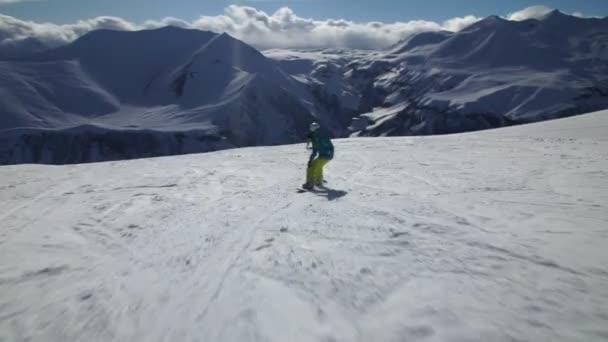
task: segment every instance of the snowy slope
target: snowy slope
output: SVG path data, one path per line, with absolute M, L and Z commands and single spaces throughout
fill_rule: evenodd
M 36 38 L 32 37 L 22 39 L 18 40 L 5 40 L 0 43 L 0 60 L 8 59 L 13 60 L 17 60 L 49 49 L 49 46 L 44 42 Z M 0 32 L 0 37 L 2 34 Z
M 70 166 L 3 166 L 0 174 L 0 340 L 13 341 L 545 341 L 604 341 L 608 336 L 608 210 L 608 134 L 608 111 L 548 122 L 468 134 L 427 137 L 336 140 L 336 159 L 327 166 L 326 177 L 332 190 L 298 194 L 294 190 L 301 183 L 307 154 L 303 145 L 249 148 L 196 155 Z
M 67 126 L 73 126 L 87 121 L 87 117 L 93 117 L 116 111 L 120 106 L 120 102 L 111 94 L 106 91 L 93 80 L 84 72 L 77 61 L 58 61 L 56 62 L 21 63 L 0 62 L 0 106 L 3 110 L 3 115 L 0 121 L 0 128 L 27 127 L 49 128 Z M 83 113 L 85 118 L 78 116 L 71 113 Z
M 42 61 L 57 60 L 78 60 L 85 71 L 100 83 L 104 88 L 124 101 L 149 104 L 150 99 L 142 98 L 145 88 L 160 73 L 182 62 L 217 35 L 210 32 L 195 30 L 189 30 L 173 27 L 166 27 L 154 30 L 130 31 L 98 30 L 88 33 L 71 44 L 36 55 L 26 60 Z

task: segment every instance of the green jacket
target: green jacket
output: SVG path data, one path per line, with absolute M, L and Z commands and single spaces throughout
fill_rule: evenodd
M 326 137 L 319 135 L 321 134 L 317 131 L 311 132 L 307 135 L 308 141 L 312 143 L 312 153 L 309 160 L 313 160 L 317 156 L 322 159 L 326 159 L 329 160 L 333 159 L 334 153 L 334 147 L 330 139 Z

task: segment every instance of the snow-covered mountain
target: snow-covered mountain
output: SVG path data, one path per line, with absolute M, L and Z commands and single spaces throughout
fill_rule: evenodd
M 19 58 L 0 61 L 0 163 L 70 163 L 208 151 L 233 147 L 294 143 L 302 140 L 309 122 L 319 119 L 333 136 L 412 135 L 450 133 L 505 126 L 573 115 L 608 107 L 608 19 L 579 18 L 554 11 L 543 18 L 517 22 L 491 16 L 458 32 L 426 32 L 415 35 L 384 51 L 356 51 L 344 49 L 308 50 L 270 50 L 263 53 L 228 35 L 172 27 L 134 32 L 102 30 L 89 33 L 69 45 Z
M 50 47 L 42 41 L 33 37 L 30 37 L 15 41 L 11 40 L 0 41 L 0 59 L 8 59 L 15 60 L 25 58 L 36 53 L 42 52 L 46 50 L 50 49 Z M 1 30 L 0 31 L 0 40 L 3 36 Z
M 66 46 L 31 56 L 25 60 L 1 62 L 0 107 L 5 111 L 0 126 L 4 132 L 0 146 L 0 160 L 4 163 L 27 162 L 67 163 L 205 151 L 237 146 L 268 145 L 302 141 L 307 125 L 316 114 L 310 91 L 279 68 L 278 64 L 246 44 L 227 35 L 168 27 L 163 29 L 132 32 L 102 30 L 93 32 Z
M 584 19 L 553 11 L 540 20 L 510 21 L 495 16 L 489 17 L 458 32 L 427 32 L 412 36 L 387 51 L 366 53 L 361 51 L 350 52 L 351 59 L 344 58 L 348 52 L 338 53 L 334 51 L 309 51 L 297 53 L 277 50 L 269 51 L 268 55 L 280 61 L 296 74 L 309 79 L 311 84 L 331 84 L 324 92 L 325 96 L 337 95 L 336 102 L 350 108 L 354 98 L 358 99 L 357 116 L 350 128 L 354 135 L 399 135 L 451 133 L 530 122 L 578 114 L 608 107 L 608 19 Z M 314 72 L 320 69 L 327 71 L 319 76 Z
M 442 136 L 336 140 L 336 159 L 325 167 L 329 190 L 299 194 L 294 190 L 302 183 L 308 154 L 303 145 L 248 148 L 194 155 L 65 166 L 21 165 L 0 167 L 0 341 L 85 341 L 179 341 L 264 342 L 391 341 L 494 342 L 521 341 L 605 341 L 608 334 L 608 134 L 608 111 L 565 119 L 473 133 Z

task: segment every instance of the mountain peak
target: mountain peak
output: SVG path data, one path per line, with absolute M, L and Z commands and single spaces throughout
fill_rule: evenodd
M 392 53 L 402 53 L 422 46 L 436 44 L 441 42 L 450 37 L 454 33 L 447 31 L 438 31 L 434 32 L 424 32 L 413 35 L 405 39 L 394 45 L 392 49 Z
M 232 50 L 236 49 L 241 50 L 254 50 L 251 46 L 225 32 L 221 33 L 222 34 L 217 34 L 204 45 L 200 48 L 199 52 L 207 50 L 212 50 L 216 53 L 226 52 L 228 50 Z
M 546 21 L 552 20 L 550 21 L 559 20 L 565 20 L 575 18 L 575 16 L 569 15 L 562 12 L 556 9 L 555 9 L 545 15 L 541 20 Z
M 504 23 L 509 21 L 497 15 L 491 15 L 481 20 L 481 22 L 490 23 Z
M 503 18 L 496 15 L 491 15 L 475 23 L 474 23 L 463 30 L 461 30 L 465 32 L 470 30 L 474 30 L 482 28 L 488 28 L 500 26 L 504 26 L 504 25 L 509 23 L 509 21 Z
M 491 15 L 487 17 L 483 20 L 492 21 L 503 21 L 504 19 L 496 15 Z
M 191 29 L 173 25 L 166 25 L 168 26 L 158 27 L 160 28 L 149 29 L 149 31 L 157 31 L 161 32 L 163 31 L 167 31 L 171 32 L 171 31 L 175 32 L 186 31 L 191 31 L 196 29 Z

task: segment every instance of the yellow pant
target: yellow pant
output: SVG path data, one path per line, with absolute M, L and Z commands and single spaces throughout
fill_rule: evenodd
M 306 174 L 306 183 L 313 185 L 321 185 L 323 180 L 323 168 L 330 160 L 326 159 L 318 158 L 311 162 L 308 168 Z

